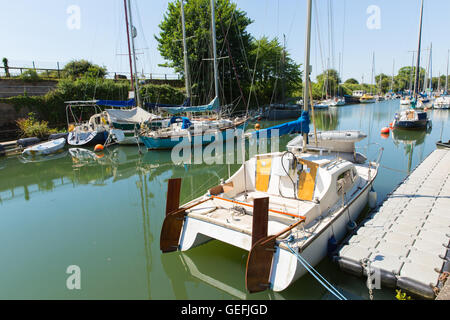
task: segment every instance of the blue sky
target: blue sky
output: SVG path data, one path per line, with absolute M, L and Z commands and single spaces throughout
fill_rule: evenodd
M 128 60 L 124 55 L 127 51 L 122 0 L 16 0 L 2 2 L 0 56 L 10 59 L 10 66 L 29 65 L 35 60 L 37 67 L 55 67 L 58 60 L 62 65 L 72 59 L 85 58 L 97 64 L 104 65 L 111 71 L 128 72 Z M 375 52 L 375 66 L 377 75 L 380 71 L 391 75 L 394 58 L 396 72 L 400 66 L 411 65 L 411 50 L 417 50 L 419 9 L 421 0 L 331 0 L 333 11 L 333 33 L 335 68 L 339 66 L 339 54 L 343 55 L 343 79 L 353 77 L 360 81 L 364 75 L 365 82 L 370 82 L 372 63 L 372 52 Z M 302 64 L 304 59 L 306 0 L 232 0 L 255 21 L 248 29 L 253 36 L 287 37 L 287 48 L 293 59 Z M 159 32 L 158 26 L 167 7 L 168 0 L 132 0 L 136 27 L 138 31 L 137 46 L 144 54 L 139 56 L 138 69 L 148 73 L 174 73 L 171 69 L 157 67 L 163 60 L 158 53 L 154 35 Z M 450 28 L 450 0 L 425 0 L 423 40 L 423 50 L 433 43 L 433 75 L 446 72 L 447 54 L 450 44 L 447 33 Z M 327 0 L 316 0 L 321 41 L 325 60 L 328 56 L 328 29 Z M 316 24 L 314 15 L 311 56 L 314 76 L 322 71 Z M 67 8 L 74 4 L 80 8 L 80 29 L 70 30 L 67 26 L 68 17 Z M 366 11 L 373 4 L 380 9 L 380 29 L 369 29 L 366 22 L 373 16 Z M 426 63 L 428 53 L 424 50 L 422 64 Z

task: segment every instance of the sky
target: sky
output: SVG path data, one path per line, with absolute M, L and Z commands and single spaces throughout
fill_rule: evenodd
M 63 65 L 73 59 L 86 59 L 96 64 L 103 65 L 111 72 L 123 73 L 129 72 L 123 0 L 21 0 L 9 1 L 3 0 L 0 24 L 0 58 L 7 57 L 11 66 L 31 66 L 33 60 L 37 68 L 56 68 L 57 62 Z M 311 58 L 313 80 L 328 65 L 342 71 L 342 79 L 354 78 L 370 84 L 372 71 L 372 54 L 375 54 L 375 73 L 392 74 L 395 59 L 395 74 L 400 67 L 412 65 L 412 50 L 417 50 L 420 0 L 314 0 Z M 282 38 L 286 34 L 286 48 L 292 58 L 303 65 L 305 52 L 306 0 L 231 0 L 254 21 L 247 30 L 256 38 L 264 36 Z M 159 24 L 164 16 L 169 0 L 132 0 L 134 24 L 137 29 L 136 48 L 139 53 L 138 70 L 158 75 L 175 73 L 171 69 L 159 67 L 165 61 L 159 54 L 154 36 L 159 33 Z M 422 45 L 422 67 L 428 62 L 428 46 L 433 45 L 433 76 L 446 73 L 448 52 L 450 45 L 448 34 L 450 27 L 450 0 L 425 0 Z M 331 7 L 333 27 L 329 28 L 328 3 Z M 333 50 L 327 43 L 334 43 Z M 333 29 L 330 36 L 328 29 Z

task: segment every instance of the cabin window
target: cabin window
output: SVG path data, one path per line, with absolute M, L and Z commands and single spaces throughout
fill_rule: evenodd
M 352 187 L 356 177 L 353 169 L 350 169 L 340 174 L 337 180 L 337 190 L 339 195 L 342 195 L 343 193 L 347 193 L 351 188 Z

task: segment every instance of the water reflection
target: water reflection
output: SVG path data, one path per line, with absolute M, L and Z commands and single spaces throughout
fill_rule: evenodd
M 392 136 L 393 142 L 396 146 L 403 145 L 404 153 L 408 159 L 407 172 L 410 173 L 412 168 L 413 158 L 414 149 L 419 146 L 424 144 L 425 138 L 428 132 L 423 130 L 411 130 L 394 129 L 392 132 Z M 424 148 L 420 148 L 420 159 L 423 159 L 424 155 Z

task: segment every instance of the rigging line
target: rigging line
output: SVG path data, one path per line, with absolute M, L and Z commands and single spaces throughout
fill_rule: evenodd
M 344 296 L 332 285 L 316 270 L 309 264 L 305 258 L 304 258 L 292 248 L 288 241 L 284 241 L 286 245 L 292 253 L 309 273 L 326 289 L 338 299 L 341 300 L 346 300 L 348 299 Z M 291 240 L 293 236 L 291 236 L 289 240 Z
M 319 15 L 317 2 L 318 1 L 314 0 L 314 5 L 315 13 L 314 11 L 317 33 L 318 41 L 320 53 L 321 58 L 322 70 L 325 71 L 324 61 L 322 45 L 321 38 L 320 34 L 321 34 L 320 30 L 319 21 Z
M 240 41 L 241 52 L 243 56 L 244 60 L 248 73 L 249 79 L 252 79 L 252 76 L 250 66 L 248 60 L 247 54 L 243 43 L 242 35 L 239 29 L 236 16 L 234 18 L 236 23 L 235 24 L 235 25 Z M 248 107 L 250 103 L 251 98 L 251 94 L 252 90 L 250 89 L 249 99 L 247 105 L 247 117 L 248 115 Z M 257 94 L 256 96 L 256 92 L 254 92 L 257 108 L 259 108 L 259 104 Z M 259 48 L 258 46 L 258 50 L 259 52 Z

